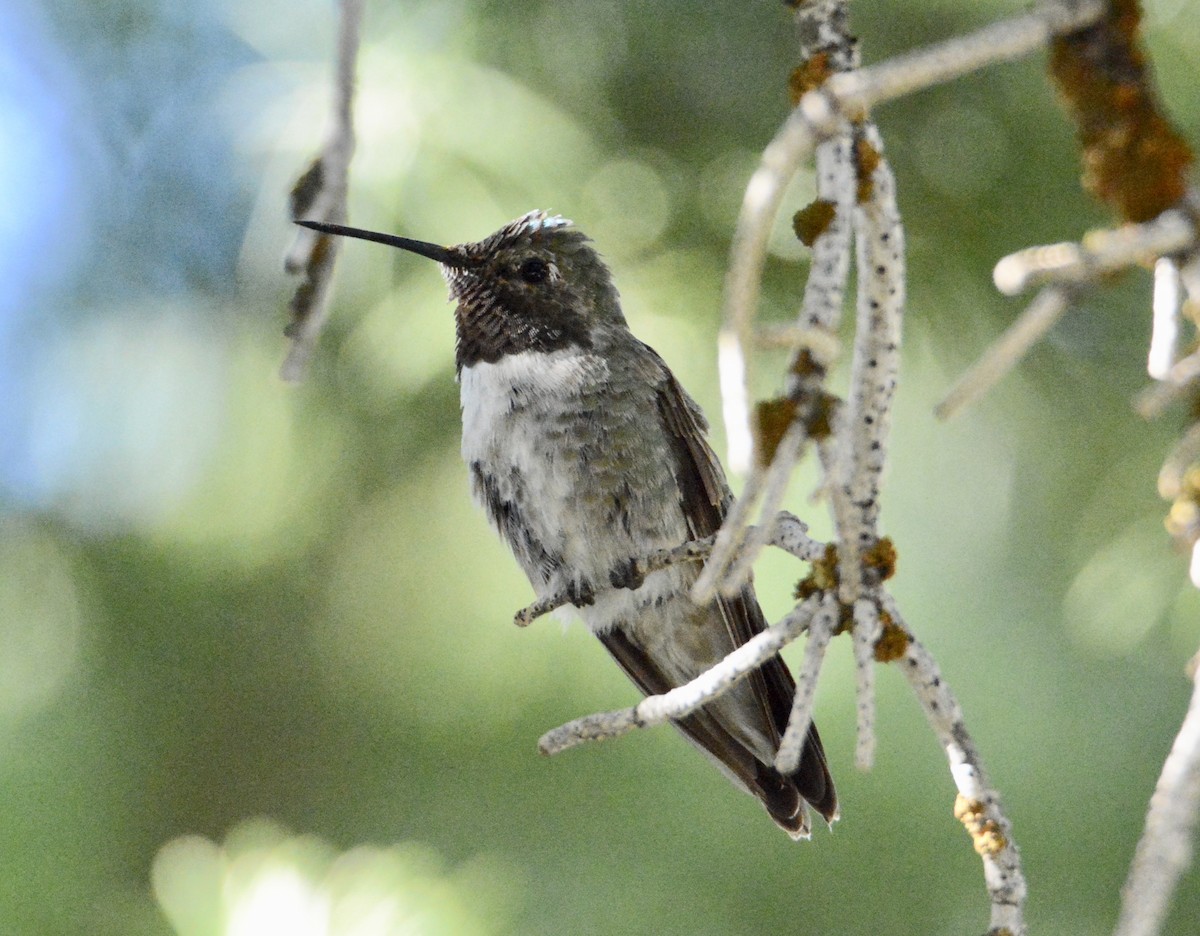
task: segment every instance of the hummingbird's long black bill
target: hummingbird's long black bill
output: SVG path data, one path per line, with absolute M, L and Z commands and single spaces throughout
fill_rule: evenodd
M 308 220 L 297 220 L 296 224 L 318 232 L 355 238 L 391 246 L 414 253 L 452 267 L 460 267 L 464 265 L 462 256 L 448 248 L 435 244 L 398 236 L 364 230 L 337 224 Z

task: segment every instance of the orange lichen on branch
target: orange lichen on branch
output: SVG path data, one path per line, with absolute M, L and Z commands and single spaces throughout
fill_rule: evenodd
M 878 613 L 881 630 L 880 635 L 875 644 L 874 655 L 877 662 L 886 663 L 894 661 L 903 657 L 907 650 L 910 642 L 908 635 L 885 610 Z
M 821 390 L 812 401 L 812 405 L 808 407 L 805 416 L 805 428 L 810 438 L 820 441 L 829 437 L 833 431 L 833 418 L 841 401 L 834 395 Z
M 304 325 L 314 313 L 323 281 L 328 277 L 335 255 L 334 238 L 327 234 L 318 234 L 305 263 L 293 270 L 288 271 L 302 274 L 303 278 L 297 286 L 289 304 L 291 319 L 285 327 L 283 332 L 286 337 L 294 339 L 300 335 Z
M 1164 524 L 1168 532 L 1183 549 L 1190 549 L 1200 538 L 1200 465 L 1192 465 L 1175 484 L 1171 485 L 1172 490 L 1163 490 L 1162 493 L 1173 500 Z M 1160 481 L 1160 489 L 1165 486 Z
M 1108 16 L 1090 28 L 1054 39 L 1049 69 L 1078 127 L 1084 168 L 1083 183 L 1086 189 L 1117 211 L 1124 221 L 1138 223 L 1148 221 L 1179 202 L 1187 189 L 1187 171 L 1194 159 L 1193 151 L 1161 112 L 1140 38 L 1141 9 L 1138 0 L 1111 0 Z
M 828 228 L 836 216 L 836 204 L 830 200 L 818 199 L 796 212 L 793 218 L 793 229 L 798 239 L 807 247 L 812 247 L 816 241 Z
M 999 824 L 986 816 L 986 806 L 982 802 L 965 797 L 961 793 L 956 796 L 954 808 L 954 815 L 963 825 L 971 837 L 975 850 L 982 856 L 993 856 L 1005 848 L 1008 843 Z
M 772 462 L 781 440 L 795 419 L 797 412 L 797 403 L 787 397 L 756 402 L 754 410 L 753 429 L 756 460 L 763 469 Z
M 877 570 L 881 581 L 885 581 L 893 576 L 896 570 L 897 552 L 894 544 L 890 537 L 882 537 L 873 546 L 863 551 L 863 564 L 867 567 Z
M 874 194 L 874 173 L 880 164 L 882 157 L 879 151 L 868 141 L 860 136 L 855 139 L 854 146 L 854 153 L 857 181 L 857 190 L 856 195 L 858 203 L 862 204 L 871 200 Z
M 833 544 L 827 544 L 823 556 L 812 561 L 810 574 L 796 585 L 794 596 L 797 600 L 802 601 L 820 592 L 836 589 L 839 583 L 838 556 L 837 546 Z
M 803 380 L 823 380 L 827 372 L 827 367 L 816 358 L 810 348 L 803 347 L 798 350 L 789 366 L 789 373 Z
M 789 97 L 792 107 L 796 107 L 799 103 L 804 94 L 821 86 L 832 72 L 829 53 L 825 51 L 820 51 L 811 56 L 808 60 L 793 70 L 790 76 L 788 85 Z
M 793 423 L 799 421 L 810 439 L 820 441 L 832 435 L 832 422 L 839 402 L 837 397 L 822 390 L 813 391 L 799 388 L 794 396 L 788 396 L 762 401 L 755 404 L 752 426 L 755 446 L 756 460 L 760 468 L 765 468 L 774 460 L 775 454 L 784 435 Z

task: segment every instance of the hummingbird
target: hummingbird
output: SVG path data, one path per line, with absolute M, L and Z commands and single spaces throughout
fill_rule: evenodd
M 584 621 L 630 679 L 644 694 L 661 694 L 701 674 L 767 626 L 752 585 L 700 607 L 688 595 L 699 570 L 690 562 L 636 577 L 632 559 L 716 533 L 734 499 L 718 459 L 708 442 L 705 416 L 657 353 L 631 334 L 611 274 L 588 237 L 560 216 L 532 210 L 479 242 L 446 246 L 322 222 L 298 221 L 313 230 L 386 244 L 437 261 L 456 304 L 456 368 L 462 412 L 462 451 L 474 496 L 540 597 L 566 593 Z M 758 798 L 773 820 L 796 840 L 809 837 L 808 804 L 831 824 L 838 816 L 838 800 L 816 727 L 810 727 L 798 769 L 782 775 L 772 765 L 793 704 L 794 679 L 778 654 L 723 696 L 673 724 L 738 787 Z

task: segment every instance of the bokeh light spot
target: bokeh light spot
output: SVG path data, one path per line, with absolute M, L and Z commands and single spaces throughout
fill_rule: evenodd
M 266 820 L 251 820 L 232 830 L 222 847 L 200 836 L 186 835 L 164 844 L 155 859 L 150 873 L 155 896 L 178 936 L 485 936 L 500 929 L 488 912 L 498 891 L 511 889 L 514 877 L 502 864 L 475 861 L 452 870 L 429 848 L 411 843 L 387 847 L 359 846 L 339 855 L 324 841 L 307 836 L 292 836 L 284 829 Z
M 1130 526 L 1097 550 L 1077 574 L 1064 599 L 1064 615 L 1067 632 L 1083 648 L 1103 657 L 1118 657 L 1130 653 L 1162 619 L 1175 600 L 1183 579 L 1177 564 L 1172 562 L 1161 524 L 1154 517 Z M 1148 563 L 1147 556 L 1161 555 L 1160 563 Z
M 1011 148 L 1005 131 L 989 113 L 977 107 L 953 105 L 934 111 L 916 137 L 916 151 L 924 182 L 934 191 L 951 198 L 964 201 L 976 198 L 994 185 L 1010 160 Z
M 192 317 L 162 309 L 96 313 L 66 338 L 48 347 L 33 369 L 25 444 L 15 476 L 24 483 L 26 495 L 58 507 L 62 514 L 80 525 L 101 529 L 121 529 L 153 522 L 185 496 L 197 480 L 218 436 L 225 395 L 224 349 L 214 336 L 203 332 Z
M 665 183 L 657 171 L 644 163 L 631 160 L 616 160 L 601 167 L 583 187 L 580 214 L 587 219 L 587 232 L 602 248 L 605 254 L 615 256 L 635 255 L 645 251 L 660 238 L 670 219 L 670 200 Z
M 12 720 L 50 705 L 78 668 L 83 614 L 80 594 L 73 571 L 71 559 L 53 538 L 11 517 L 0 528 L 0 655 L 0 720 Z

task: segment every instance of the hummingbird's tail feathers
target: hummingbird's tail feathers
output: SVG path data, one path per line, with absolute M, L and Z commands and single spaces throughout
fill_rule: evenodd
M 801 795 L 825 820 L 831 826 L 840 816 L 837 794 L 829 771 L 820 737 L 814 723 L 810 725 L 800 763 L 797 769 L 791 776 Z
M 805 800 L 791 777 L 784 776 L 771 767 L 760 764 L 756 788 L 752 790 L 762 803 L 772 820 L 794 840 L 806 840 L 812 837 Z
M 815 724 L 810 724 L 799 766 L 785 778 L 805 801 L 831 825 L 838 817 L 838 801 L 835 787 Z M 777 655 L 766 661 L 748 680 L 761 700 L 764 721 L 769 722 L 773 740 L 772 750 L 765 755 L 772 759 L 785 732 L 792 712 L 795 690 L 795 682 L 783 659 Z M 718 603 L 736 644 L 741 645 L 766 628 L 766 622 L 751 587 L 747 586 L 738 594 L 720 599 Z M 779 824 L 783 824 L 768 805 L 768 810 Z
M 799 768 L 793 775 L 783 775 L 758 756 L 707 707 L 672 723 L 737 786 L 758 799 L 776 824 L 797 840 L 811 837 L 806 800 L 830 823 L 837 817 L 837 799 L 818 736 L 811 730 Z M 669 692 L 673 685 L 651 658 L 619 627 L 596 635 L 632 681 L 647 695 Z M 768 663 L 783 667 L 782 661 L 776 658 Z M 784 725 L 779 728 L 780 733 L 786 725 L 787 714 L 783 714 Z M 789 695 L 787 701 L 788 712 L 791 704 Z M 791 680 L 784 667 L 784 675 Z
M 703 710 L 673 723 L 685 736 L 713 761 L 720 770 L 735 784 L 759 800 L 772 820 L 795 840 L 808 839 L 811 834 L 805 798 L 794 777 L 784 775 L 759 760 L 713 718 Z
M 812 723 L 809 727 L 799 765 L 789 777 L 805 801 L 822 816 L 829 826 L 839 818 L 839 806 L 836 791 L 816 725 Z M 782 738 L 791 715 L 795 690 L 794 680 L 782 658 L 776 656 L 765 662 L 760 671 L 765 687 L 777 739 Z

